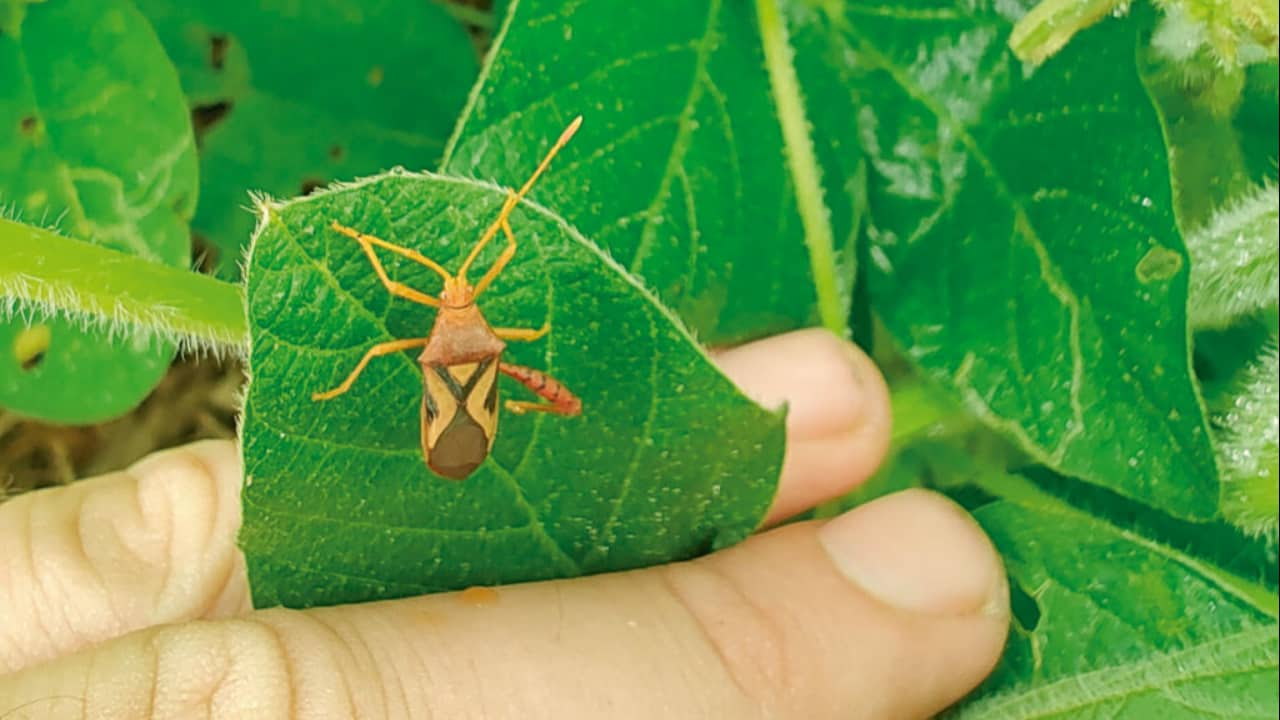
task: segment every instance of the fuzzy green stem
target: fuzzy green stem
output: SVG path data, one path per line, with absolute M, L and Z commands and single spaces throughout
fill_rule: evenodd
M 777 10 L 776 0 L 756 0 L 756 6 L 765 59 L 784 139 L 787 160 L 795 188 L 796 197 L 810 257 L 820 319 L 824 327 L 845 337 L 848 333 L 846 303 L 842 302 L 834 248 L 834 239 L 821 181 L 821 175 L 810 135 L 799 84 L 792 61 L 792 50 L 785 25 Z
M 1008 43 L 1012 51 L 1023 61 L 1038 64 L 1055 54 L 1080 30 L 1094 24 L 1126 0 L 1043 0 L 1023 16 L 1012 30 Z
M 241 288 L 195 272 L 159 264 L 93 244 L 71 239 L 44 229 L 0 218 L 0 312 L 0 318 L 25 314 L 64 317 L 82 323 L 86 328 L 101 327 L 119 333 L 171 341 L 188 350 L 241 353 L 247 345 L 248 331 Z

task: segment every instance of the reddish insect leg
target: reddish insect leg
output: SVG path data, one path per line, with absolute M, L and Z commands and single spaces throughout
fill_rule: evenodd
M 581 411 L 581 400 L 555 379 L 538 370 L 508 363 L 501 363 L 499 371 L 519 382 L 545 401 L 544 403 L 507 400 L 505 404 L 510 411 L 519 414 L 529 411 L 546 412 L 567 416 L 577 416 Z

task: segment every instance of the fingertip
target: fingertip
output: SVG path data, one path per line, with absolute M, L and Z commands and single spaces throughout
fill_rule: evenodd
M 765 521 L 768 526 L 825 501 L 847 493 L 875 473 L 888 450 L 891 426 L 888 388 L 877 366 L 860 348 L 823 329 L 812 328 L 779 335 L 715 353 L 715 361 L 748 397 L 770 410 L 787 405 L 787 446 L 777 494 Z

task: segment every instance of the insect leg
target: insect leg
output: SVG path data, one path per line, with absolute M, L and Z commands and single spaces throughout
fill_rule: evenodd
M 489 228 L 466 258 L 458 273 L 459 279 L 465 279 L 467 272 L 483 247 L 489 242 L 517 204 L 527 193 L 536 181 L 549 165 L 554 156 L 566 145 L 581 125 L 582 118 L 578 115 L 563 132 L 536 169 L 519 191 L 509 196 L 500 213 L 499 219 Z
M 517 250 L 517 241 L 509 223 L 509 207 L 513 208 L 515 204 L 514 195 L 512 195 L 497 222 L 508 239 L 508 244 L 502 253 L 474 288 L 474 296 L 478 297 L 498 275 L 512 258 Z
M 375 345 L 369 349 L 346 379 L 338 386 L 326 392 L 317 392 L 312 395 L 313 401 L 327 400 L 347 392 L 356 379 L 365 368 L 372 358 L 415 347 L 425 346 L 430 338 L 413 338 L 382 343 Z
M 331 227 L 342 234 L 356 240 L 370 261 L 378 277 L 391 294 L 415 302 L 433 307 L 439 307 L 439 301 L 435 298 L 390 279 L 373 249 L 374 244 L 383 247 L 432 269 L 447 280 L 451 278 L 444 268 L 417 252 L 382 240 L 373 236 L 367 235 L 333 221 Z
M 498 370 L 526 387 L 547 402 L 531 402 L 507 400 L 505 404 L 508 410 L 521 415 L 527 411 L 546 412 L 567 416 L 575 416 L 581 413 L 582 401 L 555 379 L 538 370 L 502 362 Z
M 540 328 L 536 330 L 523 328 L 494 328 L 493 331 L 499 338 L 506 340 L 529 341 L 535 341 L 546 335 L 550 329 L 550 324 L 548 321 Z

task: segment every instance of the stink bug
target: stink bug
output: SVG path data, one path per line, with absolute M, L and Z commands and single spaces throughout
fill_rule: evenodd
M 569 125 L 521 189 L 508 195 L 494 223 L 487 229 L 465 259 L 456 275 L 418 252 L 363 233 L 333 221 L 330 228 L 358 242 L 384 286 L 392 295 L 438 309 L 434 324 L 427 337 L 397 340 L 373 345 L 339 386 L 312 395 L 313 401 L 328 400 L 347 392 L 372 358 L 422 346 L 418 361 L 423 373 L 424 391 L 420 412 L 420 437 L 422 453 L 429 469 L 450 480 L 463 480 L 483 462 L 493 446 L 498 422 L 498 373 L 507 374 L 546 402 L 505 401 L 511 412 L 539 411 L 574 417 L 581 412 L 581 401 L 556 380 L 538 370 L 501 361 L 507 340 L 534 341 L 544 336 L 551 328 L 531 329 L 491 328 L 475 302 L 516 253 L 517 242 L 509 221 L 510 214 L 581 124 L 580 116 Z M 390 280 L 374 249 L 375 245 L 434 270 L 443 280 L 443 288 L 437 298 Z M 491 267 L 473 287 L 465 275 L 480 252 L 501 229 L 508 244 Z

